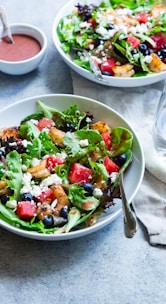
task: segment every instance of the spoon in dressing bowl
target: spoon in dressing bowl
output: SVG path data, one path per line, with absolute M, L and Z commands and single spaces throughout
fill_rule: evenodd
M 9 25 L 7 20 L 7 16 L 6 11 L 1 5 L 0 7 L 0 17 L 3 27 L 3 33 L 5 33 L 7 35 L 9 43 L 13 43 L 13 40 Z

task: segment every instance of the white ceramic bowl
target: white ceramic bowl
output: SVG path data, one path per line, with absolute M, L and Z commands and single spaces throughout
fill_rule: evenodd
M 47 46 L 47 39 L 44 33 L 38 28 L 32 25 L 28 24 L 25 24 L 20 23 L 16 24 L 10 24 L 11 34 L 23 34 L 28 35 L 36 39 L 39 43 L 41 47 L 41 50 L 34 56 L 26 60 L 18 61 L 10 61 L 0 60 L 0 71 L 5 73 L 7 74 L 16 75 L 20 75 L 28 73 L 37 68 L 40 63 L 42 60 L 45 54 Z
M 56 30 L 60 20 L 65 16 L 71 13 L 75 7 L 76 4 L 78 4 L 78 0 L 71 0 L 63 7 L 61 9 L 57 15 L 56 16 L 53 23 L 52 34 L 54 43 L 57 50 L 62 57 L 63 59 L 69 67 L 82 76 L 94 82 L 104 85 L 118 87 L 139 87 L 155 83 L 160 81 L 166 78 L 166 72 L 157 73 L 152 75 L 145 76 L 139 77 L 128 77 L 130 78 L 122 77 L 103 76 L 103 80 L 102 81 L 98 80 L 95 78 L 93 73 L 80 67 L 74 63 L 74 62 L 71 55 L 66 53 L 62 50 L 60 41 Z M 98 5 L 103 1 L 100 0 L 87 0 L 85 4 L 90 4 L 92 3 Z
M 125 190 L 127 198 L 131 203 L 139 188 L 143 178 L 145 165 L 142 147 L 136 135 L 126 120 L 114 110 L 101 103 L 91 99 L 79 96 L 71 95 L 57 94 L 55 95 L 49 95 L 37 96 L 22 100 L 5 108 L 0 111 L 0 128 L 18 125 L 24 117 L 39 110 L 36 104 L 36 100 L 41 100 L 45 103 L 61 111 L 72 105 L 78 105 L 79 109 L 83 111 L 88 111 L 94 115 L 96 121 L 100 120 L 106 122 L 112 126 L 119 126 L 126 127 L 132 131 L 134 135 L 132 153 L 133 151 L 133 161 L 125 174 L 124 183 Z M 35 239 L 56 241 L 59 240 L 65 240 L 80 237 L 94 232 L 110 223 L 120 215 L 122 209 L 120 199 L 116 204 L 100 217 L 96 224 L 90 227 L 62 234 L 41 234 L 36 232 L 26 231 L 20 229 L 12 226 L 0 219 L 0 226 L 12 232 L 22 236 Z

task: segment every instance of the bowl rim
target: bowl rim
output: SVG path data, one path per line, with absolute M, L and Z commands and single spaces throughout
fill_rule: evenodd
M 145 167 L 145 160 L 142 145 L 137 135 L 132 127 L 128 121 L 124 118 L 122 114 L 115 110 L 111 107 L 97 100 L 79 95 L 67 94 L 61 94 L 58 93 L 54 94 L 45 94 L 29 97 L 19 100 L 0 109 L 0 116 L 9 109 L 13 108 L 18 105 L 30 102 L 34 105 L 34 100 L 51 98 L 56 98 L 56 97 L 78 99 L 83 100 L 87 102 L 91 102 L 95 105 L 98 105 L 107 109 L 120 118 L 130 128 L 133 133 L 136 141 L 139 147 L 139 153 L 141 162 L 141 166 L 140 171 L 138 182 L 130 198 L 130 203 L 137 193 L 143 180 Z M 97 231 L 107 225 L 118 217 L 119 217 L 122 211 L 121 205 L 117 205 L 117 207 L 112 215 L 111 220 L 109 216 L 103 221 L 99 221 L 94 225 L 90 227 L 84 228 L 80 230 L 67 233 L 63 234 L 41 234 L 34 231 L 25 231 L 11 225 L 4 221 L 0 219 L 0 227 L 1 227 L 11 232 L 21 236 L 29 238 L 38 240 L 55 241 L 71 239 L 81 237 Z M 56 100 L 55 103 L 56 105 Z
M 158 73 L 151 74 L 146 76 L 132 77 L 119 77 L 109 76 L 103 75 L 103 80 L 96 80 L 93 73 L 75 64 L 71 57 L 70 59 L 70 54 L 67 54 L 62 50 L 60 41 L 57 32 L 57 27 L 59 22 L 62 17 L 62 15 L 64 16 L 67 14 L 62 14 L 65 9 L 69 8 L 73 3 L 73 5 L 79 1 L 73 0 L 71 0 L 63 6 L 55 17 L 53 22 L 52 31 L 52 35 L 54 44 L 58 52 L 62 57 L 65 62 L 76 72 L 81 75 L 84 74 L 84 77 L 90 80 L 106 86 L 125 87 L 133 87 L 149 85 L 155 83 L 156 83 L 162 80 L 166 77 L 166 71 L 165 71 Z M 139 80 L 141 80 L 141 84 L 139 84 Z M 117 83 L 121 83 L 119 84 L 117 86 Z M 71 11 L 72 13 L 72 9 L 71 7 Z M 73 8 L 74 10 L 74 5 Z
M 17 30 L 18 30 L 19 33 L 19 27 L 21 31 L 21 29 L 23 29 L 20 34 L 26 35 L 30 36 L 38 41 L 41 47 L 40 51 L 35 55 L 27 59 L 18 61 L 9 61 L 0 59 L 0 63 L 5 64 L 11 65 L 15 65 L 27 63 L 36 59 L 39 57 L 43 57 L 41 56 L 45 53 L 47 46 L 47 38 L 44 32 L 38 27 L 34 25 L 27 23 L 12 23 L 10 24 L 9 24 L 12 34 L 17 34 Z M 32 30 L 40 35 L 41 39 L 34 37 L 33 34 L 28 34 L 25 32 L 24 34 L 24 28 L 25 30 L 27 29 Z M 2 37 L 6 36 L 5 33 Z M 15 28 L 18 29 L 16 30 L 15 30 Z M 41 40 L 42 42 L 42 43 L 40 42 Z

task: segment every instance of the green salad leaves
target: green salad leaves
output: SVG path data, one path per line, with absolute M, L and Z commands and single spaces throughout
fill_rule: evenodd
M 42 233 L 67 233 L 72 230 L 90 226 L 96 222 L 101 213 L 105 212 L 106 209 L 114 205 L 114 198 L 120 198 L 118 187 L 118 174 L 126 169 L 132 160 L 132 153 L 133 135 L 131 131 L 121 126 L 111 128 L 106 122 L 98 122 L 94 123 L 93 113 L 85 112 L 79 110 L 77 105 L 71 105 L 68 109 L 61 111 L 51 107 L 39 100 L 36 102 L 40 110 L 24 118 L 16 129 L 16 135 L 1 138 L 0 181 L 0 219 L 20 229 Z M 112 179 L 112 174 L 116 175 Z

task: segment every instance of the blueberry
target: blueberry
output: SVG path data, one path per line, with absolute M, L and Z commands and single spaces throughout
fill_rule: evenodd
M 120 167 L 124 166 L 123 165 L 126 161 L 126 154 L 124 153 L 125 154 L 121 154 L 113 158 L 114 163 Z
M 136 55 L 138 53 L 137 49 L 133 49 L 132 51 L 131 49 L 131 54 L 134 55 Z
M 93 185 L 89 183 L 85 183 L 84 185 L 83 183 L 83 187 L 85 191 L 85 195 L 88 196 L 92 196 L 93 195 L 93 191 L 94 189 Z
M 99 47 L 97 46 L 104 44 L 104 41 L 102 39 L 96 38 L 95 43 L 95 47 Z
M 68 215 L 69 208 L 67 207 L 69 206 L 63 206 L 65 207 L 61 208 L 60 212 L 60 216 L 67 219 Z
M 24 193 L 20 195 L 20 201 L 31 201 L 33 198 L 32 194 L 30 193 Z
M 106 71 L 101 73 L 106 76 L 111 76 L 110 72 L 109 72 Z
M 75 130 L 74 124 L 70 123 L 67 123 L 66 126 L 66 131 L 70 132 L 74 132 Z
M 160 50 L 160 54 L 165 58 L 166 58 L 166 48 L 163 48 Z
M 148 48 L 146 44 L 145 43 L 141 43 L 139 46 L 139 49 L 142 54 L 147 55 Z
M 9 199 L 9 196 L 5 194 L 3 195 L 2 195 L 0 199 L 1 199 L 1 202 L 4 206 L 6 204 Z
M 43 223 L 46 228 L 50 228 L 54 226 L 54 220 L 52 215 L 47 215 L 49 216 L 45 216 L 43 219 Z

